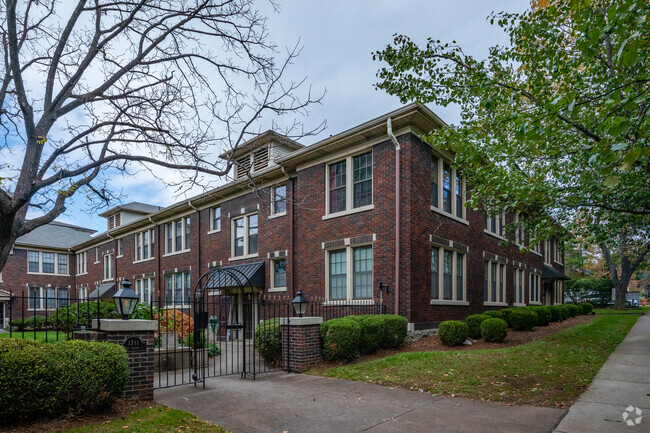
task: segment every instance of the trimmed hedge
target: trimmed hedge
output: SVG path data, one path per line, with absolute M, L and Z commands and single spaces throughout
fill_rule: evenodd
M 15 319 L 10 321 L 10 326 L 14 327 L 16 331 L 31 330 L 35 330 L 37 331 L 45 329 L 45 322 L 46 320 L 44 316 L 36 315 L 23 319 Z M 51 319 L 48 323 L 48 327 L 52 325 Z
M 587 302 L 583 302 L 577 305 L 582 308 L 582 314 L 585 315 L 591 314 L 593 310 L 593 305 Z
M 519 307 L 512 307 L 510 308 L 503 309 L 499 312 L 501 312 L 503 316 L 503 318 L 507 323 L 509 327 L 512 327 L 512 325 L 510 321 L 510 313 L 516 308 L 521 308 Z
M 508 325 L 517 330 L 522 331 L 528 331 L 532 330 L 537 323 L 537 313 L 531 309 L 524 307 L 520 307 L 516 308 L 513 308 L 508 315 Z
M 97 319 L 98 313 L 98 302 L 80 302 L 56 309 L 52 315 L 47 319 L 58 329 L 64 331 L 69 332 L 75 329 L 80 325 L 91 328 L 93 319 Z M 116 319 L 121 317 L 116 311 L 116 307 L 114 302 L 99 301 L 99 317 Z
M 493 310 L 489 310 L 482 313 L 480 314 L 486 315 L 492 318 L 495 318 L 504 319 L 504 315 L 502 311 Z
M 477 339 L 481 338 L 481 326 L 482 322 L 492 317 L 482 314 L 478 314 L 474 315 L 471 315 L 466 318 L 465 322 L 468 327 L 468 336 L 472 338 Z
M 441 322 L 438 329 L 438 336 L 443 343 L 452 346 L 460 345 L 467 340 L 468 334 L 468 326 L 466 323 L 454 320 Z
M 84 413 L 109 406 L 122 395 L 129 378 L 128 359 L 125 349 L 119 345 L 103 342 L 90 342 L 75 340 L 52 343 L 7 338 L 0 340 L 0 409 L 0 421 L 11 422 L 16 420 Z
M 343 360 L 347 361 L 357 356 L 359 350 L 360 336 L 362 327 L 357 321 L 347 318 L 334 319 L 321 324 L 321 335 L 323 339 L 323 356 L 327 361 Z
M 530 308 L 537 314 L 537 321 L 536 326 L 548 326 L 552 318 L 551 308 L 548 306 L 535 306 Z
M 480 328 L 483 339 L 487 342 L 503 342 L 507 336 L 508 326 L 506 321 L 502 319 L 496 318 L 489 318 L 481 323 L 481 327 Z
M 568 303 L 563 305 L 568 309 L 569 315 L 571 317 L 576 317 L 579 313 L 580 309 L 576 304 Z
M 390 349 L 398 348 L 402 345 L 407 334 L 408 320 L 404 317 L 390 314 L 378 315 L 378 321 L 383 322 L 384 334 L 382 341 L 381 348 Z
M 559 307 L 561 307 L 558 305 L 552 305 L 554 306 L 549 306 L 549 309 L 551 313 L 551 322 L 559 322 L 562 320 L 561 315 L 561 311 Z
M 570 317 L 570 313 L 569 310 L 566 305 L 559 305 L 558 307 L 557 305 L 559 312 L 560 310 L 560 316 L 561 320 L 566 320 Z
M 361 325 L 361 331 L 359 343 L 359 354 L 368 354 L 376 352 L 382 345 L 384 339 L 385 329 L 385 322 L 379 318 L 382 316 L 370 315 L 359 315 L 357 316 L 347 316 L 347 318 L 355 321 Z
M 273 318 L 259 323 L 255 331 L 255 348 L 263 359 L 265 364 L 271 366 L 280 366 L 282 359 L 282 352 L 281 329 L 279 318 Z

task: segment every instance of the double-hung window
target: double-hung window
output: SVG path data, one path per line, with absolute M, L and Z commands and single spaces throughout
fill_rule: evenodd
M 286 290 L 286 268 L 287 262 L 285 258 L 271 260 L 272 271 L 271 272 L 271 289 L 280 290 Z
M 87 272 L 87 251 L 77 253 L 76 257 L 77 273 L 79 275 L 86 274 Z
M 372 204 L 372 152 L 368 152 L 360 155 L 348 157 L 343 160 L 327 165 L 327 196 L 326 200 L 327 214 L 333 214 L 350 210 L 359 209 L 364 209 Z
M 144 278 L 142 279 L 135 279 L 135 291 L 138 295 L 140 297 L 140 301 L 149 305 L 153 299 L 155 299 L 155 278 Z
M 243 257 L 257 255 L 258 251 L 258 214 L 251 214 L 232 219 L 232 257 Z
M 547 238 L 544 242 L 544 262 L 548 264 L 551 264 L 551 240 Z
M 466 301 L 465 273 L 465 254 L 460 252 L 434 246 L 431 250 L 431 297 L 433 304 L 437 301 Z
M 465 197 L 465 193 L 466 187 L 464 177 L 459 173 L 457 169 L 453 168 L 450 163 L 436 156 L 432 156 L 431 169 L 431 206 L 433 210 L 440 211 L 462 220 L 466 220 Z
M 367 300 L 372 299 L 373 293 L 373 247 L 369 245 L 353 247 L 351 246 L 343 249 L 326 251 L 328 268 L 327 283 L 328 289 L 327 298 L 330 300 Z
M 554 240 L 554 261 L 561 264 L 563 263 L 562 256 L 562 246 L 560 241 L 556 238 Z
M 529 299 L 529 302 L 539 304 L 540 302 L 540 282 L 541 278 L 539 274 L 530 273 Z
M 135 234 L 135 261 L 140 261 L 150 259 L 154 257 L 155 233 L 154 229 L 144 231 Z
M 555 281 L 553 284 L 554 290 L 553 304 L 562 304 L 563 302 L 563 282 L 561 281 Z
M 167 307 L 185 305 L 189 305 L 190 281 L 190 272 L 178 272 L 178 273 L 165 274 L 166 284 L 166 303 Z
M 66 254 L 49 252 L 27 251 L 28 269 L 28 273 L 36 273 L 60 275 L 68 275 L 68 255 Z
M 104 280 L 109 280 L 113 279 L 114 273 L 113 275 L 114 263 L 114 256 L 113 252 L 108 254 L 104 255 Z
M 123 249 L 124 239 L 118 239 L 117 244 L 117 248 L 118 252 L 117 257 L 122 257 L 123 255 Z
M 489 233 L 500 237 L 504 237 L 505 218 L 505 214 L 504 213 L 492 216 L 488 216 L 488 212 L 485 212 L 484 225 L 484 230 Z
M 497 261 L 484 261 L 484 300 L 485 304 L 498 303 L 502 304 L 506 303 L 506 297 L 505 293 L 506 287 L 506 265 Z
M 516 268 L 514 270 L 514 304 L 524 304 L 525 302 L 524 298 L 525 282 L 525 273 L 524 269 Z
M 166 253 L 169 254 L 180 252 L 185 252 L 190 250 L 190 216 L 167 223 L 165 226 L 166 236 L 165 235 L 166 243 Z
M 210 229 L 212 231 L 220 231 L 221 229 L 221 206 L 217 206 L 210 209 L 211 226 Z
M 41 287 L 28 287 L 28 308 L 32 310 L 41 310 L 46 309 L 50 310 L 69 305 L 69 293 L 67 288 Z
M 272 206 L 271 213 L 275 215 L 282 214 L 286 213 L 287 206 L 286 185 L 280 185 L 272 189 Z

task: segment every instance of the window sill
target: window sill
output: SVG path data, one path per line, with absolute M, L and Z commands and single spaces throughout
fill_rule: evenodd
M 217 229 L 215 230 L 211 230 L 207 232 L 208 235 L 221 232 L 221 229 Z
M 482 304 L 485 306 L 503 306 L 507 307 L 509 303 L 505 302 L 500 302 L 486 301 Z
M 279 218 L 280 217 L 288 215 L 286 211 L 283 212 L 269 215 L 269 216 L 266 218 L 270 220 L 271 219 Z
M 465 225 L 469 225 L 469 222 L 466 220 L 458 217 L 452 214 L 437 208 L 433 206 L 430 206 L 431 210 L 445 217 L 449 218 L 453 220 L 461 223 Z
M 28 275 L 36 275 L 51 276 L 68 277 L 71 275 L 69 274 L 65 274 L 51 273 L 33 272 L 27 272 Z M 82 274 L 77 274 L 80 275 Z
M 276 292 L 286 292 L 287 290 L 287 288 L 285 287 L 272 287 L 274 288 L 269 288 L 268 291 L 269 293 Z
M 177 251 L 164 254 L 163 257 L 167 257 L 181 254 L 185 253 L 190 252 L 190 249 L 184 249 L 186 250 Z
M 82 273 L 77 273 L 76 276 L 80 276 L 87 275 L 88 272 L 87 271 Z
M 155 259 L 155 257 L 149 257 L 149 258 L 138 260 L 134 260 L 133 263 L 134 264 L 150 261 Z
M 483 229 L 484 233 L 488 235 L 498 239 L 502 241 L 506 241 L 507 243 L 507 239 L 504 237 L 500 235 L 494 233 L 486 229 Z
M 99 264 L 100 262 L 99 261 L 95 261 L 94 264 Z
M 116 255 L 116 260 L 117 258 L 121 258 L 124 256 L 122 255 L 118 255 L 117 257 Z
M 555 303 L 552 305 L 557 306 L 563 305 L 565 304 L 559 303 Z
M 342 211 L 335 213 L 328 214 L 323 216 L 322 219 L 323 220 L 331 219 L 358 213 L 367 211 L 375 209 L 374 208 L 374 204 L 369 204 L 371 205 L 368 205 L 344 211 Z
M 102 282 L 109 282 L 114 281 L 114 278 L 111 278 L 107 279 L 103 279 Z
M 375 301 L 371 299 L 360 299 L 356 300 L 350 299 L 343 299 L 339 300 L 328 300 L 323 302 L 323 306 L 340 306 L 361 305 L 375 305 Z
M 527 305 L 524 303 L 513 303 L 513 307 L 524 307 Z
M 233 257 L 231 257 L 227 260 L 229 261 L 236 261 L 259 257 L 259 254 L 257 253 L 253 254 L 246 255 Z
M 531 302 L 533 301 L 529 302 L 529 305 L 540 306 L 543 304 L 540 302 Z
M 467 301 L 451 300 L 447 300 L 431 299 L 430 301 L 430 305 L 447 305 L 451 306 L 455 305 L 460 306 L 469 306 L 469 302 Z
M 542 254 L 539 252 L 533 250 L 529 251 L 534 254 L 540 256 L 538 257 L 542 257 Z
M 166 310 L 183 309 L 189 309 L 191 305 L 187 304 L 183 304 L 181 305 L 166 305 L 166 306 L 162 308 Z
M 556 264 L 561 265 L 559 266 L 563 266 L 565 265 L 561 262 L 555 261 L 556 260 L 552 261 Z

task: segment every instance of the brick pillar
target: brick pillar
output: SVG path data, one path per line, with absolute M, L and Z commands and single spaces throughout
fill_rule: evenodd
M 129 358 L 130 379 L 125 389 L 124 396 L 128 398 L 133 397 L 143 400 L 153 400 L 154 358 L 154 332 L 157 328 L 157 322 L 152 320 L 145 320 L 135 319 L 131 320 L 109 319 L 101 319 L 100 328 L 105 337 L 105 341 L 120 345 L 125 347 Z M 97 329 L 97 321 L 93 319 L 93 328 Z
M 320 326 L 323 322 L 322 317 L 308 317 L 294 318 L 281 318 L 282 351 L 284 367 L 293 372 L 301 373 L 313 366 L 317 364 L 322 360 Z

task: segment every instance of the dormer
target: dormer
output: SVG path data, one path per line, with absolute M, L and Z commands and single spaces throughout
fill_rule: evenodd
M 115 207 L 99 215 L 107 219 L 107 231 L 113 230 L 121 226 L 142 218 L 146 216 L 162 209 L 162 207 L 138 202 L 133 202 Z
M 277 160 L 305 146 L 273 131 L 267 131 L 241 145 L 234 150 L 223 154 L 219 157 L 226 160 L 231 159 L 235 168 L 234 171 L 234 178 L 238 180 L 246 177 L 248 174 L 253 175 L 262 171 L 268 167 L 275 165 Z

